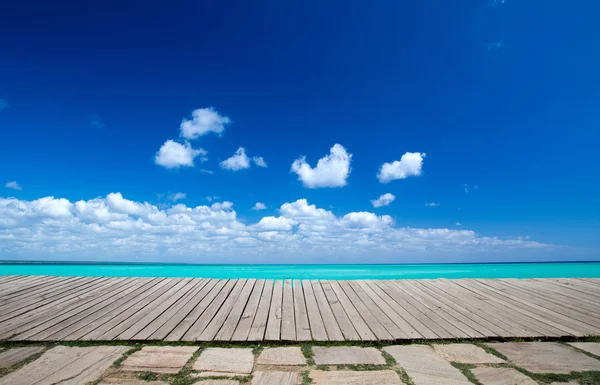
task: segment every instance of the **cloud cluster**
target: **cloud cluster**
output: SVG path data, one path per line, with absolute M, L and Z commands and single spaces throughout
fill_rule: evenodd
M 254 206 L 253 206 L 251 210 L 256 211 L 264 210 L 268 207 L 263 203 L 261 202 L 256 202 Z
M 22 187 L 23 186 L 19 185 L 17 181 L 12 181 L 7 183 L 6 183 L 5 187 L 11 189 L 20 191 L 21 189 L 22 191 Z
M 119 193 L 112 193 L 104 197 L 73 202 L 63 198 L 47 197 L 31 201 L 12 198 L 0 198 L 0 255 L 26 258 L 89 259 L 120 260 L 133 257 L 145 260 L 186 260 L 196 262 L 209 262 L 221 257 L 235 257 L 239 261 L 254 261 L 264 258 L 279 258 L 284 254 L 298 262 L 313 260 L 319 256 L 328 256 L 330 261 L 343 262 L 354 256 L 376 255 L 380 257 L 401 258 L 406 253 L 427 256 L 432 253 L 477 251 L 486 253 L 497 250 L 522 249 L 546 246 L 523 238 L 511 238 L 483 237 L 470 230 L 395 227 L 392 217 L 368 212 L 353 212 L 338 216 L 303 199 L 281 205 L 277 216 L 265 216 L 255 223 L 249 223 L 239 220 L 231 202 L 216 202 L 209 206 L 189 207 L 181 203 L 161 208 L 147 202 L 139 202 L 126 199 Z
M 255 163 L 257 166 L 265 168 L 268 166 L 262 157 L 257 157 L 249 158 L 246 153 L 244 147 L 239 147 L 237 151 L 229 158 L 221 162 L 220 165 L 221 168 L 233 171 L 237 171 L 250 168 L 251 166 L 251 161 Z
M 407 178 L 411 176 L 417 176 L 421 175 L 423 162 L 426 154 L 417 152 L 414 153 L 406 152 L 399 161 L 394 161 L 390 163 L 387 162 L 382 165 L 377 176 L 377 177 L 381 183 L 388 183 L 393 180 Z
M 371 202 L 374 208 L 377 208 L 387 206 L 392 203 L 395 199 L 394 195 L 390 193 L 386 193 L 382 195 L 378 198 L 379 199 L 373 200 Z
M 352 157 L 341 144 L 335 144 L 330 150 L 330 154 L 318 160 L 317 166 L 313 168 L 306 162 L 306 158 L 303 156 L 294 161 L 291 167 L 291 171 L 297 174 L 299 179 L 305 187 L 311 188 L 328 187 L 342 187 L 346 185 L 351 171 L 350 165 Z
M 192 112 L 192 119 L 183 119 L 180 126 L 180 133 L 182 137 L 188 140 L 193 140 L 208 133 L 213 132 L 220 135 L 224 132 L 225 126 L 232 122 L 229 117 L 220 115 L 212 106 L 208 108 L 203 108 L 197 109 Z
M 201 148 L 195 149 L 192 146 L 189 142 L 181 143 L 171 140 L 167 140 L 161 147 L 155 156 L 155 163 L 169 169 L 173 169 L 181 167 L 193 167 L 195 158 L 201 156 L 200 160 L 205 162 L 207 151 Z

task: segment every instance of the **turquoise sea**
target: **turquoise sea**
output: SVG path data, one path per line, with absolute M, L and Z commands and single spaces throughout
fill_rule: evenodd
M 279 279 L 383 279 L 486 278 L 550 278 L 554 277 L 571 278 L 579 277 L 600 278 L 600 262 L 583 263 L 505 263 L 483 264 L 441 264 L 333 265 L 206 265 L 180 264 L 134 264 L 86 263 L 82 264 L 60 263 L 0 263 L 0 275 L 35 275 L 80 276 L 143 277 L 194 277 L 217 278 L 256 278 Z

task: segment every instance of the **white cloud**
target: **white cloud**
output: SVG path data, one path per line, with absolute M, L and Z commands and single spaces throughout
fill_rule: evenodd
M 267 164 L 263 158 L 264 157 L 253 157 L 252 159 L 255 164 L 260 167 L 267 167 Z
M 231 210 L 233 207 L 233 203 L 228 201 L 223 201 L 225 202 L 220 202 L 214 203 L 211 205 L 211 209 L 214 210 Z
M 22 190 L 22 186 L 21 186 L 16 182 L 18 181 L 13 181 L 6 183 L 5 187 L 8 188 L 16 190 Z
M 221 198 L 217 196 L 206 196 L 205 198 L 208 202 L 212 202 L 213 200 L 217 200 Z
M 264 210 L 268 207 L 263 203 L 259 202 L 256 202 L 254 206 L 253 206 L 251 210 L 257 211 Z
M 465 193 L 469 193 L 469 186 L 466 184 L 464 184 L 463 187 L 464 187 L 464 191 Z
M 235 154 L 229 158 L 225 160 L 220 163 L 221 168 L 236 171 L 250 168 L 250 161 L 243 147 L 239 147 Z
M 394 161 L 391 163 L 384 163 L 381 167 L 377 176 L 381 183 L 388 183 L 393 180 L 407 178 L 411 176 L 417 176 L 421 175 L 423 162 L 426 154 L 417 152 L 413 153 L 408 152 L 403 155 L 399 161 Z
M 185 199 L 187 196 L 186 194 L 181 192 L 177 192 L 177 193 L 170 194 L 168 197 L 168 199 L 174 202 L 178 201 L 179 200 Z
M 180 128 L 182 137 L 189 140 L 195 139 L 210 132 L 213 132 L 220 135 L 225 130 L 225 126 L 229 124 L 231 121 L 228 117 L 220 115 L 214 108 L 211 107 L 207 108 L 203 108 L 197 109 L 192 112 L 192 119 L 183 119 Z
M 166 168 L 194 167 L 194 159 L 200 155 L 204 156 L 208 152 L 200 148 L 194 149 L 188 141 L 182 144 L 168 139 L 160 148 L 155 157 L 155 163 Z M 205 161 L 206 157 L 202 157 L 200 161 Z
M 316 167 L 312 168 L 306 161 L 305 157 L 303 156 L 294 161 L 291 167 L 291 172 L 297 173 L 299 181 L 300 179 L 304 186 L 309 188 L 330 187 L 344 187 L 347 183 L 347 179 L 351 171 L 350 165 L 353 154 L 348 154 L 345 148 L 339 144 L 335 144 L 330 150 L 330 154 L 324 157 L 319 160 Z
M 179 203 L 164 207 L 127 199 L 117 192 L 103 197 L 73 202 L 63 198 L 47 197 L 31 201 L 0 197 L 0 254 L 6 258 L 45 259 L 76 259 L 129 260 L 133 259 L 166 261 L 183 260 L 199 262 L 222 261 L 253 262 L 294 261 L 298 263 L 320 261 L 364 261 L 367 257 L 377 261 L 403 261 L 404 256 L 411 255 L 413 261 L 426 260 L 433 252 L 439 255 L 465 255 L 476 252 L 484 261 L 493 252 L 504 251 L 510 255 L 519 250 L 530 253 L 532 247 L 548 250 L 549 246 L 522 237 L 506 238 L 479 236 L 472 230 L 396 227 L 391 217 L 367 212 L 352 212 L 338 216 L 303 199 L 281 204 L 278 216 L 266 216 L 251 224 L 239 220 L 231 202 L 223 202 L 192 207 Z
M 438 205 L 440 204 L 433 202 L 428 202 L 430 203 L 426 203 L 425 206 L 434 207 L 440 206 Z
M 214 174 L 214 171 L 206 169 L 200 169 L 200 171 L 201 173 L 205 173 L 210 175 Z
M 392 203 L 395 199 L 394 195 L 390 193 L 386 193 L 382 195 L 378 198 L 379 199 L 373 200 L 371 202 L 374 208 L 378 208 L 380 207 L 387 206 Z
M 251 166 L 250 160 L 251 160 L 259 167 L 267 167 L 267 163 L 264 161 L 263 157 L 254 157 L 251 159 L 247 155 L 244 147 L 239 147 L 237 151 L 229 158 L 225 160 L 220 163 L 221 168 L 226 169 L 233 171 L 237 171 L 250 168 Z
M 462 226 L 462 223 L 458 222 L 457 221 L 455 225 L 458 226 Z
M 278 217 L 268 216 L 262 218 L 253 228 L 263 231 L 287 231 L 292 230 L 293 226 L 297 223 L 295 220 L 288 218 L 282 217 Z

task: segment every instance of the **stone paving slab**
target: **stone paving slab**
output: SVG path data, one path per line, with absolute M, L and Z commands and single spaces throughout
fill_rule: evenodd
M 509 342 L 505 343 L 488 343 L 487 345 L 495 349 L 504 355 L 508 357 L 510 361 L 516 365 L 534 373 L 552 373 L 567 374 L 573 371 L 600 371 L 600 361 L 586 355 L 569 346 L 557 343 L 549 342 Z
M 471 370 L 477 379 L 484 385 L 538 385 L 538 383 L 531 379 L 531 378 L 512 368 L 479 367 Z
M 588 342 L 576 342 L 572 343 L 568 344 L 577 348 L 600 357 L 600 343 Z
M 246 374 L 227 372 L 201 372 L 197 373 L 192 373 L 192 376 L 197 378 L 216 377 L 244 377 L 249 375 L 250 374 Z
M 268 372 L 258 371 L 254 373 L 251 384 L 254 385 L 296 385 L 299 377 L 297 372 L 284 372 L 274 371 Z
M 373 365 L 385 365 L 386 362 L 381 352 L 374 348 L 350 347 L 313 347 L 312 349 L 316 365 L 358 365 L 362 364 Z
M 0 352 L 0 369 L 8 368 L 13 366 L 25 360 L 33 355 L 40 353 L 44 350 L 44 346 L 31 346 L 25 347 L 14 348 Z
M 433 345 L 434 350 L 441 356 L 448 361 L 469 364 L 489 364 L 504 363 L 505 361 L 500 358 L 488 353 L 482 348 L 472 344 L 464 343 L 460 344 L 439 344 Z
M 197 382 L 194 384 L 203 385 L 240 385 L 240 382 L 236 380 L 217 380 L 211 379 L 213 380 L 205 380 Z
M 306 365 L 306 360 L 300 348 L 301 347 L 280 347 L 276 348 L 267 348 L 262 351 L 258 358 L 256 363 L 262 365 Z
M 392 356 L 396 361 L 405 371 L 412 380 L 415 385 L 473 385 L 470 381 L 457 369 L 435 352 L 433 348 L 427 345 L 412 345 L 400 346 L 386 346 L 383 350 Z
M 314 370 L 309 373 L 309 376 L 315 385 L 404 385 L 397 373 L 391 370 L 373 371 L 326 371 Z
M 66 385 L 79 385 L 97 380 L 109 367 L 129 349 L 128 347 L 114 346 L 74 347 L 58 346 L 47 351 L 39 358 L 16 371 L 0 378 L 0 385 L 53 385 L 57 384 Z
M 165 374 L 174 374 L 179 372 L 187 362 L 199 348 L 191 346 L 145 346 L 140 350 L 130 355 L 121 365 L 121 369 L 125 371 L 148 371 Z
M 197 371 L 218 372 L 224 372 L 235 373 L 245 375 L 251 373 L 253 369 L 254 357 L 250 348 L 207 348 L 201 353 L 199 359 L 193 364 L 193 369 Z
M 146 381 L 138 379 L 112 379 L 103 379 L 99 385 L 168 385 L 168 383 L 161 381 Z

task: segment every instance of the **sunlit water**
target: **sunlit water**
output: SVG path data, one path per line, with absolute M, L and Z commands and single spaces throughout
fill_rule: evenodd
M 579 277 L 600 278 L 600 263 L 523 263 L 489 264 L 430 264 L 358 265 L 201 265 L 179 264 L 107 264 L 27 263 L 0 263 L 0 275 L 43 275 L 68 276 L 154 277 L 193 277 L 216 278 L 255 278 L 278 279 L 383 279 L 486 278 L 550 278 L 554 277 L 571 278 Z

